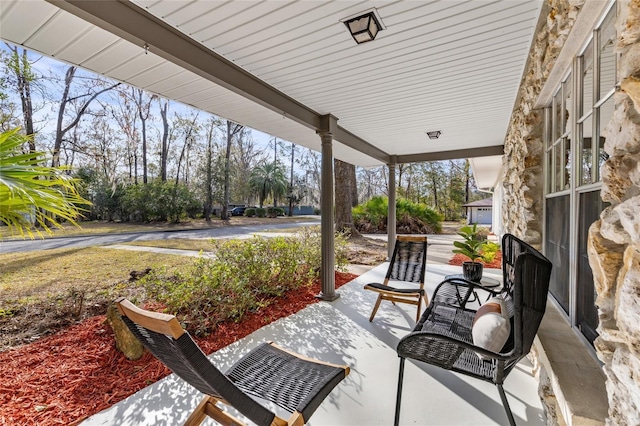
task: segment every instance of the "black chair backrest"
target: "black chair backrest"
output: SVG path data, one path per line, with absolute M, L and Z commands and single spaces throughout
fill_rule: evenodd
M 543 316 L 545 312 L 552 265 L 550 261 L 530 245 L 510 234 L 506 234 L 502 240 L 503 289 L 501 293 L 506 302 L 512 318 L 512 330 L 513 340 L 509 344 L 515 356 L 504 369 L 510 370 L 521 359 L 529 353 Z
M 275 417 L 275 414 L 263 407 L 239 389 L 219 370 L 214 366 L 187 332 L 176 339 L 170 336 L 150 330 L 132 321 L 128 317 L 122 316 L 123 321 L 132 332 L 151 353 L 183 380 L 205 394 L 224 399 L 254 422 L 258 424 L 271 424 Z
M 424 279 L 426 267 L 427 241 L 427 237 L 398 236 L 396 240 L 393 253 L 387 273 L 386 280 L 390 279 L 416 283 L 424 283 Z

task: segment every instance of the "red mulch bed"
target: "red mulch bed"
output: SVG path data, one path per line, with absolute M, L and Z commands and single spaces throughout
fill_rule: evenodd
M 489 263 L 482 262 L 485 268 L 495 268 L 500 269 L 502 266 L 502 255 L 501 251 L 498 251 L 493 261 Z M 449 265 L 454 265 L 461 266 L 463 262 L 469 261 L 469 258 L 461 254 L 455 254 L 449 261 Z
M 0 425 L 41 425 L 76 424 L 90 416 L 107 408 L 134 393 L 168 375 L 170 371 L 148 353 L 136 361 L 127 360 L 115 347 L 112 330 L 105 322 L 105 316 L 96 316 L 36 342 L 0 353 Z M 226 346 L 271 322 L 297 312 L 306 306 L 319 300 L 315 297 L 320 291 L 320 283 L 292 291 L 256 313 L 247 314 L 240 323 L 228 323 L 220 325 L 211 336 L 195 339 L 205 353 L 211 353 Z M 341 286 L 357 277 L 357 275 L 336 272 L 336 287 Z

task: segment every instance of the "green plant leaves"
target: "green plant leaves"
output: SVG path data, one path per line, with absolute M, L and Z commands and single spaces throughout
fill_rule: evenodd
M 197 335 L 209 333 L 219 322 L 240 320 L 246 313 L 267 305 L 275 297 L 281 296 L 289 290 L 311 284 L 318 276 L 321 266 L 320 227 L 300 229 L 293 237 L 256 237 L 246 240 L 219 240 L 215 242 L 215 258 L 200 258 L 189 268 L 183 272 L 168 276 L 163 271 L 153 271 L 139 281 L 151 298 L 166 305 L 169 312 L 177 314 L 188 330 Z M 337 269 L 345 269 L 347 261 L 347 243 L 343 234 L 336 234 L 335 239 Z
M 454 246 L 457 247 L 451 251 L 454 253 L 464 255 L 472 261 L 477 261 L 479 258 L 488 263 L 492 261 L 500 248 L 498 244 L 486 241 L 485 228 L 477 229 L 477 224 L 473 224 L 473 226 L 467 225 L 463 226 L 459 229 L 457 234 L 462 237 L 465 241 L 454 241 Z
M 77 226 L 76 220 L 83 210 L 83 206 L 91 203 L 80 196 L 77 189 L 77 181 L 66 174 L 68 167 L 49 167 L 40 165 L 46 161 L 46 155 L 41 152 L 22 153 L 22 146 L 28 142 L 29 138 L 18 133 L 18 128 L 0 133 L 0 221 L 7 225 L 12 231 L 33 238 L 32 224 L 35 223 L 50 234 L 50 227 L 61 227 L 60 222 L 65 220 Z

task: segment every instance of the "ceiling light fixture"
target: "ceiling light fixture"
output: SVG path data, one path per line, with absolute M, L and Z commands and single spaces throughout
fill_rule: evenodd
M 350 17 L 342 20 L 348 29 L 355 41 L 359 44 L 374 40 L 380 30 L 386 29 L 385 28 L 375 8 L 354 17 Z
M 428 131 L 426 132 L 429 139 L 438 139 L 442 132 L 438 130 L 436 131 Z

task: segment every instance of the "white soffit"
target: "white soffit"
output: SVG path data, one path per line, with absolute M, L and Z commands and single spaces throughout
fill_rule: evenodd
M 486 157 L 477 157 L 469 159 L 471 170 L 476 183 L 477 188 L 485 190 L 491 190 L 496 186 L 499 178 L 500 178 L 502 169 L 502 156 L 488 156 Z
M 372 1 L 216 1 L 134 0 L 135 4 L 318 114 L 332 114 L 338 118 L 338 125 L 387 154 L 410 159 L 425 154 L 462 150 L 460 157 L 473 156 L 474 150 L 502 145 L 539 13 L 542 1 Z M 190 105 L 304 146 L 319 150 L 320 142 L 315 131 L 159 57 L 124 40 L 42 0 L 11 1 L 1 0 L 0 37 L 8 41 Z M 356 45 L 340 19 L 376 7 L 386 27 L 373 42 Z M 337 158 L 363 166 L 377 165 L 382 162 L 336 142 L 333 153 Z M 426 131 L 439 130 L 443 133 L 438 140 L 428 140 Z M 149 44 L 159 44 L 162 40 L 151 40 Z

